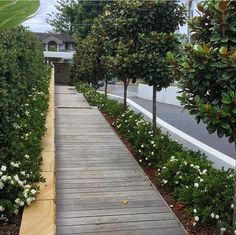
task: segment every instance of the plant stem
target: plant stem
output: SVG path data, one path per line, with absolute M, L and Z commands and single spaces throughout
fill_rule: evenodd
M 127 109 L 127 86 L 128 88 L 127 77 L 124 81 L 124 111 L 128 110 Z
M 156 98 L 157 86 L 155 85 L 153 85 L 153 139 L 155 139 L 157 134 L 156 118 L 157 113 L 157 109 Z
M 108 80 L 106 76 L 105 81 L 105 97 L 107 100 L 107 94 Z

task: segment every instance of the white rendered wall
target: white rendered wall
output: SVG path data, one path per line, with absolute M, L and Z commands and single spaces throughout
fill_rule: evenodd
M 179 106 L 181 106 L 179 100 L 175 97 L 179 95 L 179 93 L 180 89 L 174 86 L 170 86 L 169 88 L 163 89 L 159 92 L 157 92 L 157 101 L 163 103 Z M 148 100 L 152 100 L 153 91 L 151 90 L 153 89 L 152 86 L 149 86 L 145 84 L 139 84 L 138 87 L 138 97 L 144 99 Z

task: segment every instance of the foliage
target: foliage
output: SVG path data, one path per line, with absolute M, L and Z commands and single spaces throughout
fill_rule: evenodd
M 172 34 L 178 27 L 178 25 L 184 23 L 184 7 L 176 2 L 160 1 L 149 1 L 137 0 L 135 1 L 118 1 L 113 4 L 106 7 L 104 13 L 99 17 L 97 21 L 103 29 L 103 33 L 105 41 L 109 41 L 110 53 L 106 55 L 104 59 L 111 74 L 124 82 L 124 109 L 126 109 L 126 105 L 127 87 L 130 81 L 135 82 L 137 78 L 144 78 L 148 81 L 150 85 L 154 85 L 159 84 L 160 88 L 168 86 L 172 80 L 168 74 L 168 69 L 165 58 L 166 54 L 169 50 L 175 50 L 178 43 L 177 37 Z M 156 123 L 153 129 L 156 130 Z
M 34 14 L 40 6 L 40 1 L 38 0 L 30 1 L 32 0 L 17 0 L 13 5 L 12 1 L 2 0 L 0 2 L 0 31 L 3 30 L 13 27 L 15 27 L 27 20 L 27 19 L 30 15 Z
M 195 152 L 187 149 L 175 141 L 171 140 L 168 135 L 163 134 L 160 129 L 157 129 L 157 135 L 154 140 L 151 124 L 144 120 L 141 114 L 137 114 L 130 110 L 123 112 L 118 101 L 104 99 L 103 95 L 90 88 L 89 86 L 78 83 L 76 88 L 84 93 L 89 102 L 93 105 L 98 105 L 99 109 L 115 118 L 114 126 L 124 138 L 130 142 L 139 155 L 139 163 L 157 170 L 159 179 L 165 188 L 169 189 L 178 202 L 182 204 L 188 210 L 189 214 L 193 216 L 193 226 L 210 225 L 216 224 L 230 228 L 232 224 L 233 192 L 233 187 L 234 175 L 232 169 L 228 170 L 223 169 L 219 170 L 213 168 L 212 163 L 207 160 L 205 156 L 198 152 Z M 112 114 L 108 112 L 112 109 Z M 117 112 L 113 111 L 117 108 Z
M 180 98 L 181 103 L 189 110 L 191 114 L 195 115 L 198 122 L 203 121 L 207 126 L 209 133 L 217 132 L 219 137 L 227 136 L 230 142 L 236 141 L 236 95 L 235 91 L 236 83 L 236 79 L 235 75 L 236 69 L 236 52 L 234 32 L 236 25 L 235 17 L 236 1 L 210 1 L 198 6 L 204 14 L 211 15 L 210 21 L 203 16 L 195 18 L 193 23 L 201 26 L 193 28 L 194 32 L 194 36 L 199 44 L 193 45 L 185 45 L 184 50 L 185 56 L 176 60 L 172 54 L 168 56 L 177 73 L 182 78 L 180 82 L 183 92 Z M 209 28 L 207 34 L 208 39 L 202 38 L 204 40 L 201 41 L 202 34 L 201 27 L 207 24 Z M 198 24 L 195 22 L 202 22 Z
M 48 23 L 52 25 L 55 32 L 61 33 L 65 33 L 71 35 L 73 35 L 79 38 L 85 38 L 90 31 L 93 24 L 94 20 L 103 10 L 105 5 L 109 4 L 112 0 L 107 1 L 99 0 L 92 1 L 88 0 L 77 1 L 75 0 L 70 1 L 66 0 L 59 0 L 56 6 L 57 12 L 49 14 L 50 18 L 47 19 Z
M 41 155 L 41 139 L 45 131 L 44 127 L 48 98 L 49 68 L 44 64 L 44 60 L 41 42 L 31 33 L 21 26 L 14 29 L 6 31 L 0 34 L 0 92 L 1 96 L 0 105 L 0 187 L 0 219 L 8 217 L 13 213 L 17 214 L 20 207 L 30 204 L 35 198 L 38 189 L 35 183 L 41 181 L 40 171 Z

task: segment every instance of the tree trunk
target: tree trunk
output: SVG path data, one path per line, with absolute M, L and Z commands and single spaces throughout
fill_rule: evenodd
M 127 90 L 128 84 L 127 79 L 128 81 L 127 77 L 124 81 L 124 104 L 123 102 L 124 106 L 124 111 L 128 110 L 127 109 Z
M 105 81 L 105 97 L 107 100 L 107 94 L 108 80 L 106 76 Z
M 236 164 L 235 167 L 235 175 L 234 190 L 234 199 L 233 206 L 234 204 L 233 217 L 233 224 L 234 226 L 233 227 L 235 231 L 236 227 Z M 233 139 L 235 139 L 234 141 L 235 149 L 235 153 L 236 151 L 236 137 Z
M 153 85 L 153 139 L 155 139 L 157 134 L 156 118 L 157 114 L 157 109 L 156 100 L 157 86 L 155 85 Z

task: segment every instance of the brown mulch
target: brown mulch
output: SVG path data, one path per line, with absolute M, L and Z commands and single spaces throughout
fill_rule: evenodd
M 204 227 L 200 226 L 193 227 L 192 225 L 194 221 L 192 216 L 189 214 L 185 208 L 184 204 L 178 203 L 171 194 L 171 193 L 167 188 L 162 185 L 158 179 L 158 174 L 157 170 L 150 167 L 144 166 L 139 163 L 139 154 L 127 140 L 121 136 L 118 129 L 111 125 L 115 121 L 115 119 L 103 113 L 104 116 L 113 128 L 132 155 L 137 162 L 142 168 L 151 181 L 158 191 L 162 196 L 173 212 L 182 224 L 188 233 L 190 235 L 219 235 L 220 233 L 219 229 L 215 226 Z
M 23 210 L 21 210 L 19 214 L 20 215 L 14 216 L 11 218 L 10 218 L 8 222 L 0 221 L 0 235 L 19 235 L 20 226 L 22 217 L 22 214 Z

